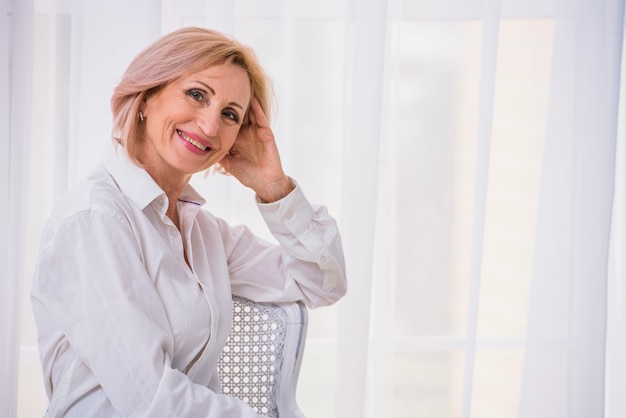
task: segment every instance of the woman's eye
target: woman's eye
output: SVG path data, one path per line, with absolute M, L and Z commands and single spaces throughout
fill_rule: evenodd
M 204 93 L 200 90 L 194 89 L 190 89 L 192 90 L 187 91 L 187 95 L 197 101 L 203 101 L 204 99 Z
M 224 116 L 236 123 L 240 122 L 239 121 L 239 116 L 237 113 L 237 112 L 230 110 L 225 110 L 223 113 Z

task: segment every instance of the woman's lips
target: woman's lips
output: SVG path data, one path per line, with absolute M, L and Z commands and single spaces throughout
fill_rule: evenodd
M 197 154 L 202 155 L 212 150 L 211 144 L 203 140 L 203 139 L 192 133 L 183 131 L 177 129 L 176 131 L 179 137 L 189 149 L 193 152 Z

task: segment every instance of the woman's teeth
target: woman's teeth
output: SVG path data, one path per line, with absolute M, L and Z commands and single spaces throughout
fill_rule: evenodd
M 204 151 L 208 150 L 208 148 L 198 141 L 186 135 L 181 131 L 177 129 L 178 134 L 186 141 L 190 143 L 199 149 Z

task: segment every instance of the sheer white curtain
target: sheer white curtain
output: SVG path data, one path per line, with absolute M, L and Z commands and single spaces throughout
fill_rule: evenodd
M 626 86 L 623 82 L 626 78 L 626 71 L 624 45 L 622 45 L 622 57 L 619 112 L 618 117 L 618 129 L 615 165 L 615 186 L 613 212 L 611 230 L 611 241 L 609 253 L 609 270 L 607 290 L 607 323 L 606 376 L 606 416 L 610 418 L 617 418 L 626 411 L 626 399 L 623 395 L 623 389 L 626 385 L 626 359 L 624 355 L 626 348 L 626 271 L 623 264 L 626 259 L 626 116 Z
M 53 0 L 0 0 L 0 226 L 0 265 L 6 280 L 0 281 L 0 416 L 39 416 L 45 407 L 28 292 L 39 234 L 52 205 L 70 185 L 89 171 L 110 144 L 109 97 L 130 59 L 157 36 L 182 26 L 197 25 L 222 29 L 254 47 L 274 80 L 277 96 L 274 123 L 286 170 L 300 182 L 312 201 L 323 203 L 337 216 L 343 232 L 350 284 L 348 296 L 334 307 L 313 312 L 298 392 L 299 404 L 309 417 L 618 417 L 626 415 L 626 403 L 619 391 L 626 377 L 623 349 L 626 345 L 624 293 L 624 136 L 618 113 L 624 8 L 623 0 L 347 0 L 343 1 L 239 0 L 231 2 L 188 0 L 86 2 Z M 267 237 L 250 194 L 225 176 L 195 177 L 194 184 L 207 197 L 209 209 L 235 223 L 245 222 Z
M 11 417 L 16 415 L 17 384 L 21 315 L 23 301 L 21 290 L 26 284 L 24 277 L 26 258 L 25 226 L 28 221 L 24 209 L 28 205 L 29 159 L 31 123 L 30 116 L 33 56 L 33 11 L 32 2 L 28 1 L 22 2 L 2 0 L 0 4 L 0 171 L 0 269 L 2 276 L 0 282 L 0 390 L 0 415 Z M 15 50 L 23 53 L 15 54 Z

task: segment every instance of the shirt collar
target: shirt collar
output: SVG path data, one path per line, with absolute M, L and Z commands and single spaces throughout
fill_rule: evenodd
M 104 166 L 110 174 L 122 192 L 135 202 L 142 210 L 150 204 L 160 197 L 167 199 L 165 193 L 160 187 L 152 178 L 146 170 L 138 166 L 131 161 L 127 155 L 123 147 L 118 146 L 108 152 L 103 161 Z M 204 205 L 205 201 L 191 185 L 187 185 L 180 196 L 179 201 L 192 204 L 198 206 Z

